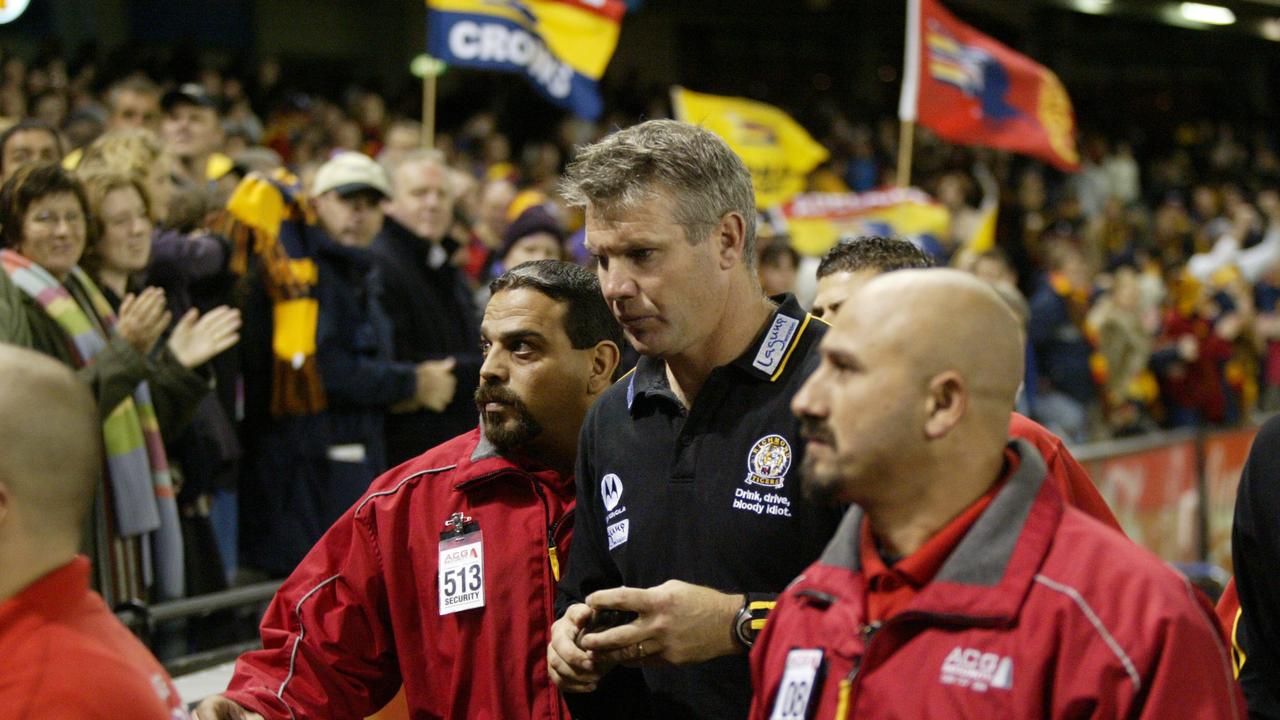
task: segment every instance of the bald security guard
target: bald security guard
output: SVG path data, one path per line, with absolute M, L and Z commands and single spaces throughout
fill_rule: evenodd
M 821 344 L 821 363 L 792 402 L 807 441 L 802 481 L 806 495 L 829 503 L 853 503 L 823 555 L 783 592 L 752 656 L 753 718 L 1024 717 L 1067 718 L 1241 718 L 1245 712 L 1213 614 L 1183 578 L 1153 555 L 1064 502 L 1032 444 L 1006 438 L 1008 420 L 1022 371 L 1023 337 L 1016 317 L 993 289 L 964 272 L 940 270 L 903 270 L 874 279 L 852 296 Z

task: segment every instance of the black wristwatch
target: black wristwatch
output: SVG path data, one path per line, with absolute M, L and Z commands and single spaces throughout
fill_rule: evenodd
M 733 636 L 743 647 L 749 650 L 753 645 L 767 615 L 774 604 L 772 601 L 762 601 L 757 598 L 753 600 L 752 594 L 746 594 L 742 607 L 738 611 L 733 622 Z

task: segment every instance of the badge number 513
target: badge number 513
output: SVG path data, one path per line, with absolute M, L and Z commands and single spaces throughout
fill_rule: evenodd
M 440 542 L 439 561 L 439 609 L 441 616 L 465 610 L 483 607 L 485 602 L 483 562 L 483 546 L 480 530 Z

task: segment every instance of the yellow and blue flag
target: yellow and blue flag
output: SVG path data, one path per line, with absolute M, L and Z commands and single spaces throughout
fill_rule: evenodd
M 673 108 L 677 119 L 703 127 L 721 137 L 741 158 L 751 174 L 758 208 L 769 208 L 784 202 L 805 189 L 807 174 L 828 158 L 828 153 L 801 125 L 780 109 L 765 103 L 744 98 L 720 96 L 694 92 L 677 86 L 672 89 Z
M 821 256 L 842 237 L 865 235 L 895 236 L 910 240 L 925 248 L 936 246 L 947 231 L 950 220 L 948 210 L 926 193 L 916 188 L 893 188 L 862 193 L 803 193 L 793 197 L 779 208 L 786 232 L 791 236 L 791 246 L 803 255 Z
M 471 68 L 523 74 L 546 98 L 588 120 L 598 119 L 604 107 L 597 86 L 614 52 L 626 6 L 622 0 L 426 0 L 428 11 L 428 53 L 450 64 Z

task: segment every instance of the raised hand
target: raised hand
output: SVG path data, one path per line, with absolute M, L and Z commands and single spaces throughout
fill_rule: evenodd
M 239 310 L 224 306 L 220 306 L 200 316 L 194 308 L 188 311 L 176 324 L 168 342 L 168 347 L 180 364 L 187 368 L 193 368 L 206 362 L 238 342 L 241 319 Z
M 171 316 L 166 308 L 164 291 L 156 287 L 148 287 L 140 295 L 127 294 L 122 301 L 114 330 L 141 354 L 145 355 L 149 353 L 170 322 Z

